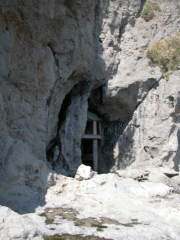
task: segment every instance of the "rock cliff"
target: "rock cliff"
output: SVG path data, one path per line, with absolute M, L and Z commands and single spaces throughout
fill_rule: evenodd
M 76 0 L 26 1 L 22 0 L 10 1 L 0 0 L 0 37 L 0 112 L 1 116 L 0 127 L 0 160 L 1 182 L 15 182 L 40 189 L 44 189 L 55 180 L 56 176 L 53 171 L 67 175 L 74 176 L 81 162 L 81 139 L 85 129 L 88 109 L 96 113 L 102 118 L 103 132 L 103 140 L 99 149 L 99 172 L 105 173 L 122 169 L 153 167 L 163 166 L 179 171 L 179 120 L 180 98 L 180 74 L 178 70 L 173 73 L 167 82 L 162 76 L 163 70 L 151 63 L 146 56 L 147 49 L 151 47 L 159 40 L 172 35 L 180 29 L 179 6 L 175 1 L 158 1 L 161 11 L 151 20 L 147 22 L 140 16 L 145 2 L 141 0 L 130 1 L 120 0 L 116 1 L 102 0 L 86 1 Z
M 169 73 L 169 79 L 165 78 L 164 69 L 148 59 L 146 54 L 158 41 L 179 33 L 180 27 L 180 3 L 176 0 L 116 0 L 0 0 L 0 166 L 0 235 L 0 240 L 23 239 L 53 239 L 61 235 L 62 239 L 117 239 L 179 239 L 180 219 L 179 205 L 180 179 L 179 172 L 180 162 L 180 66 Z M 82 138 L 85 132 L 88 112 L 95 113 L 102 121 L 102 138 L 98 146 L 98 173 L 91 171 L 90 167 L 82 165 Z M 142 13 L 146 3 L 154 5 L 146 13 L 145 20 Z

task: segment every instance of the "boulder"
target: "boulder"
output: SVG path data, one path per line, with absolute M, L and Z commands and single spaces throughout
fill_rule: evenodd
M 158 170 L 158 169 L 151 172 L 150 173 L 148 177 L 148 181 L 150 182 L 157 183 L 164 183 L 166 185 L 170 185 L 170 181 L 168 177 L 163 173 L 158 171 Z
M 171 178 L 173 178 L 171 177 L 176 176 L 180 174 L 173 169 L 166 168 L 160 167 L 158 167 L 160 168 L 149 168 L 148 170 L 150 173 L 148 179 L 149 182 L 162 183 L 164 183 L 166 185 L 172 185 L 170 177 Z
M 116 173 L 119 177 L 130 178 L 132 178 L 136 180 L 136 179 L 140 179 L 143 178 L 149 174 L 150 173 L 143 171 L 145 170 L 135 169 L 131 169 L 129 170 L 117 170 Z
M 88 166 L 81 164 L 78 169 L 75 176 L 75 179 L 80 181 L 83 180 L 87 180 L 93 178 L 97 173 L 93 171 L 92 170 L 90 166 Z
M 8 240 L 15 239 L 33 239 L 42 240 L 43 238 L 40 232 L 44 229 L 41 228 L 41 231 L 38 228 L 40 225 L 36 223 L 38 222 L 42 224 L 43 220 L 39 216 L 35 216 L 35 217 L 31 219 L 31 217 L 27 215 L 20 215 L 8 208 L 0 205 L 0 213 L 1 211 L 0 220 L 0 230 L 1 228 L 0 235 L 0 240 L 4 239 Z
M 179 172 L 178 172 L 173 169 L 172 169 L 161 167 L 157 168 L 150 168 L 143 170 L 145 169 L 138 169 L 120 170 L 116 170 L 116 174 L 120 177 L 127 178 L 132 178 L 135 180 L 142 181 L 146 180 L 150 182 L 159 183 L 164 183 L 165 185 L 176 186 L 180 185 L 180 179 Z

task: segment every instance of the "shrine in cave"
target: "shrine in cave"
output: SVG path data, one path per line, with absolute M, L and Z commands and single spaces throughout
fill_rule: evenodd
M 85 130 L 85 134 L 83 135 L 81 144 L 82 158 L 82 163 L 91 167 L 94 171 L 98 171 L 98 142 L 100 142 L 102 138 L 102 128 L 101 123 L 102 119 L 95 114 L 91 112 L 88 111 L 87 114 L 87 122 Z

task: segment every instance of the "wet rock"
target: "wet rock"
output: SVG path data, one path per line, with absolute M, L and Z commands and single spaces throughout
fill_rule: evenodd
M 101 239 L 106 238 L 115 240 L 124 239 L 144 239 L 145 235 L 151 240 L 162 238 L 166 239 L 170 237 L 177 240 L 179 237 L 179 201 L 178 194 L 172 193 L 170 188 L 162 183 L 142 182 L 135 181 L 131 178 L 121 178 L 114 173 L 100 175 L 96 174 L 93 178 L 87 181 L 78 181 L 73 178 L 60 176 L 55 185 L 48 189 L 45 198 L 46 202 L 42 201 L 38 201 L 39 207 L 34 211 L 28 214 L 19 215 L 6 207 L 0 207 L 0 239 L 20 239 L 27 238 L 40 240 L 45 236 L 50 237 L 54 235 L 65 236 L 69 234 L 78 236 L 83 235 L 83 237 L 94 236 Z M 64 185 L 63 192 L 59 195 L 55 194 L 62 189 Z M 34 202 L 34 198 L 27 204 L 31 206 Z M 19 199 L 20 204 L 23 199 Z

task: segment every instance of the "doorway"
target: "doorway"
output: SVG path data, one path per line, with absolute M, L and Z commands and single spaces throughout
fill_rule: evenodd
M 82 158 L 82 163 L 86 165 L 91 167 L 94 171 L 98 171 L 98 140 L 102 139 L 101 138 L 101 118 L 99 118 L 96 114 L 89 112 L 87 114 L 87 122 L 86 126 L 85 133 L 82 138 L 81 144 Z

